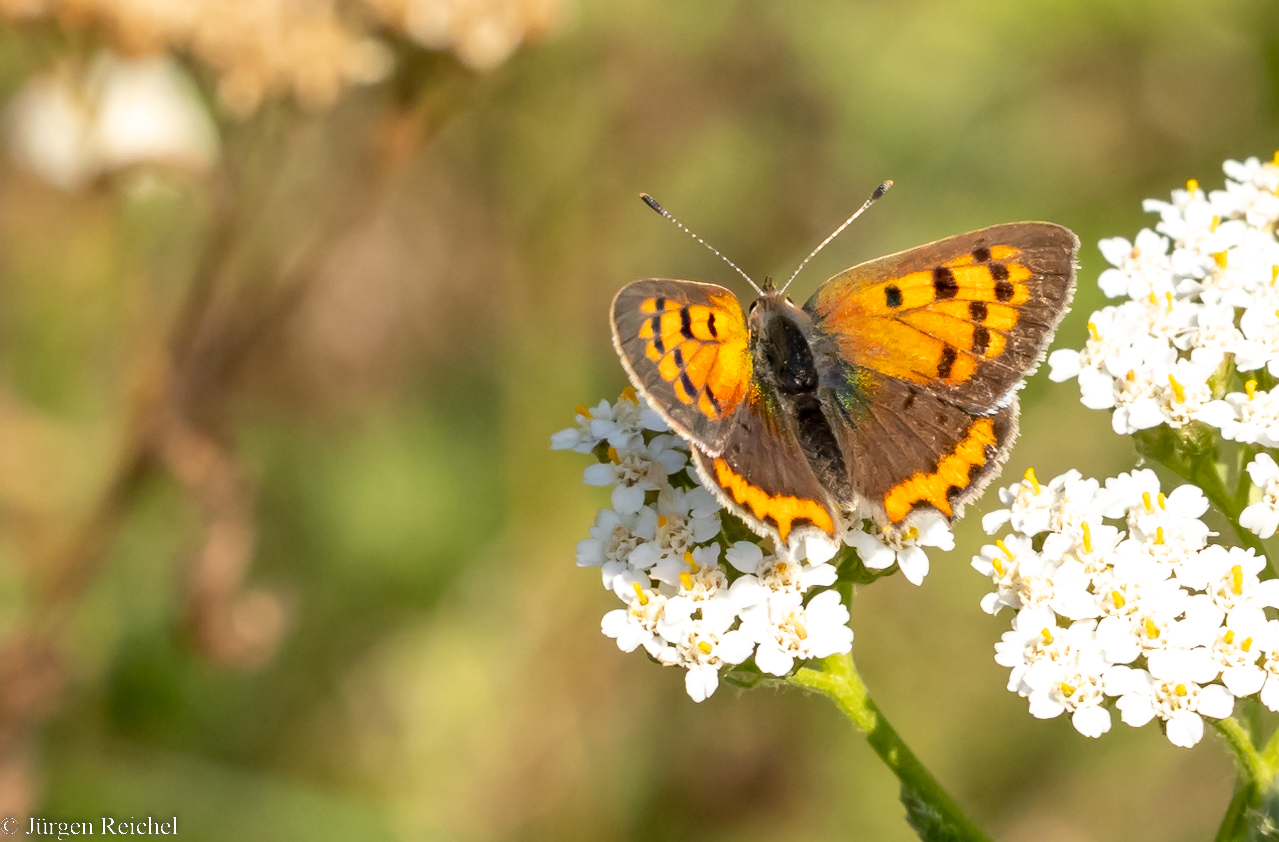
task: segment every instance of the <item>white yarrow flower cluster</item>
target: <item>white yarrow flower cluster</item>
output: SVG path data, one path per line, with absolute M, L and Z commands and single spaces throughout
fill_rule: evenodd
M 1161 216 L 1153 230 L 1143 229 L 1133 241 L 1115 237 L 1100 241 L 1100 250 L 1110 266 L 1097 280 L 1105 294 L 1122 301 L 1091 314 L 1088 338 L 1082 350 L 1057 350 L 1049 357 L 1050 379 L 1060 382 L 1077 377 L 1084 406 L 1112 410 L 1112 428 L 1121 435 L 1165 425 L 1178 430 L 1195 421 L 1217 429 L 1225 440 L 1279 447 L 1279 387 L 1264 389 L 1258 385 L 1279 374 L 1279 246 L 1274 227 L 1279 218 L 1279 164 L 1251 159 L 1225 162 L 1226 188 L 1206 193 L 1192 179 L 1185 190 L 1173 190 L 1170 201 L 1146 200 L 1144 208 Z
M 1111 729 L 1113 707 L 1124 723 L 1137 727 L 1158 717 L 1171 743 L 1189 748 L 1202 738 L 1205 718 L 1230 717 L 1236 699 L 1256 695 L 1274 711 L 1279 706 L 1279 643 L 1279 621 L 1268 619 L 1264 609 L 1279 606 L 1279 580 L 1258 580 L 1266 561 L 1249 550 L 1208 544 L 1211 534 L 1200 518 L 1210 505 L 1198 487 L 1184 484 L 1165 495 L 1154 472 L 1140 469 L 1099 483 L 1071 471 L 1043 484 L 1029 471 L 1025 479 L 999 492 L 1007 508 L 987 514 L 982 524 L 991 535 L 1007 526 L 1013 531 L 982 550 L 972 564 L 996 586 L 981 603 L 988 614 L 1014 608 L 1013 627 L 996 646 L 996 662 L 1011 669 L 1008 689 L 1028 698 L 1031 714 L 1046 719 L 1068 712 L 1076 729 L 1094 738 Z
M 575 426 L 552 435 L 552 449 L 598 454 L 601 461 L 585 469 L 584 482 L 612 488 L 611 508 L 600 510 L 589 536 L 577 546 L 577 565 L 600 568 L 603 585 L 625 604 L 603 616 L 602 631 L 628 653 L 641 647 L 660 664 L 685 668 L 687 694 L 700 703 L 718 689 L 721 672 L 753 659 L 759 672 L 779 677 L 789 674 L 799 662 L 852 651 L 853 631 L 848 627 L 849 611 L 832 587 L 838 576 L 826 544 L 810 553 L 805 545 L 779 552 L 766 550 L 759 540 L 729 542 L 721 526 L 722 507 L 689 466 L 687 445 L 628 387 L 616 403 L 577 408 Z

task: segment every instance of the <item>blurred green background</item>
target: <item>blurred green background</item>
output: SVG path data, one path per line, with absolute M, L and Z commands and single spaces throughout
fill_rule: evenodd
M 1080 290 L 1057 346 L 1081 346 L 1102 263 L 1095 241 L 1153 224 L 1140 203 L 1194 179 L 1219 189 L 1223 158 L 1269 157 L 1279 145 L 1279 6 L 1264 0 L 1010 3 L 991 0 L 579 3 L 558 31 L 483 74 L 459 66 L 446 54 L 407 57 L 390 83 L 350 90 L 323 113 L 271 101 L 249 118 L 219 118 L 224 157 L 214 175 L 153 178 L 136 172 L 66 194 L 5 163 L 0 183 L 0 591 L 2 802 L 49 819 L 178 815 L 182 837 L 194 840 L 910 840 L 893 779 L 828 703 L 792 692 L 722 690 L 701 706 L 685 697 L 681 673 L 620 652 L 598 629 L 615 599 L 572 559 L 606 493 L 580 484 L 585 457 L 549 451 L 549 434 L 572 423 L 574 405 L 615 398 L 626 382 L 609 342 L 608 301 L 625 282 L 649 276 L 706 279 L 746 292 L 732 272 L 638 202 L 645 190 L 756 278 L 784 276 L 885 177 L 895 189 L 816 259 L 794 287 L 801 301 L 826 277 L 861 260 L 997 222 L 1042 218 L 1072 227 L 1082 239 Z M 919 589 L 894 576 L 859 591 L 852 610 L 857 663 L 886 715 L 980 826 L 1000 840 L 1209 839 L 1232 793 L 1231 761 L 1212 735 L 1192 751 L 1173 748 L 1153 725 L 1086 740 L 1066 720 L 1034 721 L 991 656 L 1008 620 L 977 608 L 988 584 L 969 567 L 993 493 L 979 503 Z M 214 361 L 174 402 L 188 422 L 219 447 L 252 527 L 251 564 L 238 587 L 265 597 L 268 638 L 259 656 L 231 657 L 200 635 L 192 595 L 213 522 L 199 484 L 144 460 L 74 599 L 58 602 L 59 560 L 113 485 L 169 345 L 188 337 Z M 1032 465 L 1042 480 L 1073 467 L 1099 478 L 1133 467 L 1133 446 L 1041 370 L 1023 393 L 1022 437 L 1004 474 L 1010 482 Z M 7 97 L 64 51 L 86 51 L 93 35 L 8 23 L 0 35 L 0 93 Z M 406 87 L 428 92 L 422 141 L 367 197 L 369 138 L 387 138 Z M 173 335 L 202 264 L 223 250 L 212 324 Z M 282 288 L 303 253 L 306 289 L 281 318 L 255 319 L 259 289 Z M 49 626 L 53 655 L 33 669 L 20 644 Z M 227 191 L 250 209 L 219 230 Z M 229 362 L 217 349 L 247 331 Z

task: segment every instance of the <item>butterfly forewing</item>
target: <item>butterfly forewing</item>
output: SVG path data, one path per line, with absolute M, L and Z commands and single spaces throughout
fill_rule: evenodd
M 844 360 L 921 388 L 954 405 L 975 412 L 987 412 L 1007 401 L 1010 393 L 1038 363 L 1073 294 L 1075 253 L 1079 242 L 1070 230 L 1049 223 L 1025 222 L 990 227 L 863 263 L 838 275 L 819 288 L 804 308 L 814 316 L 817 329 L 834 339 Z
M 653 279 L 635 282 L 621 290 L 613 300 L 613 340 L 632 380 L 674 429 L 709 453 L 719 455 L 728 432 L 730 421 L 745 399 L 752 383 L 752 360 L 748 350 L 749 334 L 739 303 L 733 293 L 721 286 L 680 280 Z

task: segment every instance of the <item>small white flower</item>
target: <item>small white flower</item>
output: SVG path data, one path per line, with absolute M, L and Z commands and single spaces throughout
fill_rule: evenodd
M 580 453 L 590 453 L 600 441 L 592 432 L 592 423 L 596 416 L 607 417 L 612 411 L 612 406 L 606 401 L 602 400 L 594 409 L 579 404 L 575 411 L 575 426 L 560 431 L 552 435 L 551 446 L 553 450 L 563 450 L 570 449 Z
M 886 569 L 896 563 L 907 580 L 916 585 L 921 585 L 929 569 L 929 560 L 922 547 L 935 547 L 949 551 L 954 548 L 954 536 L 944 518 L 935 512 L 930 511 L 921 516 L 906 531 L 892 530 L 871 534 L 862 529 L 860 523 L 851 526 L 843 536 L 844 542 L 856 549 L 863 564 L 870 569 Z
M 646 492 L 659 490 L 668 484 L 667 476 L 684 468 L 688 458 L 687 453 L 676 445 L 678 439 L 671 435 L 656 435 L 646 445 L 641 438 L 638 446 L 621 449 L 609 446 L 609 461 L 588 466 L 584 472 L 584 483 L 596 486 L 613 486 L 612 499 L 613 508 L 621 513 L 636 513 L 643 506 Z
M 622 393 L 616 404 L 612 405 L 606 413 L 592 412 L 591 433 L 596 439 L 608 441 L 609 445 L 619 450 L 638 447 L 642 442 L 643 431 L 670 432 L 670 428 L 659 415 L 640 398 L 632 387 L 627 387 Z
M 1223 438 L 1234 441 L 1271 447 L 1279 446 L 1279 386 L 1269 391 L 1258 391 L 1256 379 L 1245 382 L 1245 392 L 1230 392 L 1223 400 L 1235 410 L 1235 419 L 1224 421 L 1220 426 Z
M 982 518 L 982 526 L 987 534 L 993 534 L 1009 523 L 1015 531 L 1031 536 L 1047 531 L 1052 525 L 1055 512 L 1060 504 L 1065 484 L 1070 480 L 1079 477 L 1078 472 L 1069 472 L 1056 478 L 1046 485 L 1039 483 L 1032 469 L 1027 471 L 1022 481 L 999 490 L 999 500 L 1010 508 L 991 511 Z
M 1257 663 L 1270 644 L 1269 636 L 1270 630 L 1264 613 L 1256 609 L 1243 608 L 1230 614 L 1224 627 L 1218 628 L 1210 650 L 1220 669 L 1222 682 L 1237 699 L 1257 694 L 1263 688 L 1267 675 L 1266 671 Z
M 614 610 L 605 614 L 601 623 L 602 632 L 607 636 L 616 640 L 619 648 L 625 652 L 631 652 L 642 645 L 652 656 L 657 657 L 667 644 L 659 634 L 659 623 L 663 618 L 667 597 L 649 590 L 637 589 L 627 608 Z
M 578 543 L 576 556 L 578 567 L 600 567 L 605 588 L 613 590 L 624 600 L 629 600 L 631 585 L 639 581 L 642 587 L 648 587 L 648 579 L 629 563 L 633 552 L 646 541 L 651 541 L 655 535 L 657 516 L 653 509 L 646 507 L 637 513 L 623 515 L 610 509 L 601 510 L 590 530 L 591 537 Z
M 652 568 L 654 577 L 674 585 L 684 568 L 684 563 L 695 546 L 708 542 L 720 534 L 719 502 L 705 488 L 674 489 L 667 486 L 660 492 L 657 504 L 657 525 L 655 537 L 652 541 L 636 549 L 630 563 L 645 569 Z
M 804 607 L 800 594 L 793 592 L 780 593 L 765 602 L 744 610 L 741 631 L 757 643 L 755 663 L 764 672 L 779 676 L 789 674 L 797 661 L 819 658 L 850 651 L 854 633 L 848 626 L 849 614 L 836 591 L 826 590 L 819 593 Z
M 662 650 L 659 659 L 663 664 L 683 666 L 688 670 L 685 680 L 686 690 L 693 702 L 702 702 L 716 691 L 719 681 L 719 670 L 726 665 L 737 665 L 749 658 L 754 648 L 754 642 L 740 630 L 729 630 L 722 617 L 718 616 L 712 619 L 690 621 L 682 629 L 682 633 L 672 646 Z
M 1204 591 L 1222 612 L 1231 612 L 1242 607 L 1279 607 L 1279 579 L 1260 581 L 1258 575 L 1266 566 L 1266 558 L 1255 555 L 1254 550 L 1214 545 L 1202 550 L 1177 570 L 1177 580 L 1191 589 Z
M 1262 491 L 1261 499 L 1245 508 L 1240 516 L 1240 524 L 1257 534 L 1263 540 L 1272 537 L 1279 528 L 1279 466 L 1269 454 L 1261 453 L 1246 467 L 1253 484 Z

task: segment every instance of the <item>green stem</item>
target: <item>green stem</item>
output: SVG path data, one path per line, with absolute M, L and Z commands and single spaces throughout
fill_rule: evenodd
M 1215 837 L 1215 842 L 1235 842 L 1257 838 L 1254 834 L 1258 811 L 1265 812 L 1263 803 L 1273 784 L 1276 772 L 1276 756 L 1279 752 L 1279 741 L 1273 736 L 1263 751 L 1259 752 L 1253 742 L 1251 732 L 1233 716 L 1219 721 L 1208 720 L 1231 748 L 1237 764 L 1238 778 L 1234 794 Z
M 1208 720 L 1228 744 L 1234 753 L 1242 774 L 1247 781 L 1255 783 L 1263 789 L 1268 788 L 1271 779 L 1274 775 L 1274 766 L 1253 744 L 1250 734 L 1233 716 L 1222 720 Z
M 962 813 L 958 805 L 921 763 L 888 722 L 871 699 L 850 655 L 844 654 L 822 659 L 817 667 L 803 667 L 787 681 L 793 685 L 828 697 L 866 738 L 871 747 L 901 782 L 902 799 L 907 808 L 909 821 L 923 840 L 946 839 L 958 842 L 989 842 L 988 838 Z

